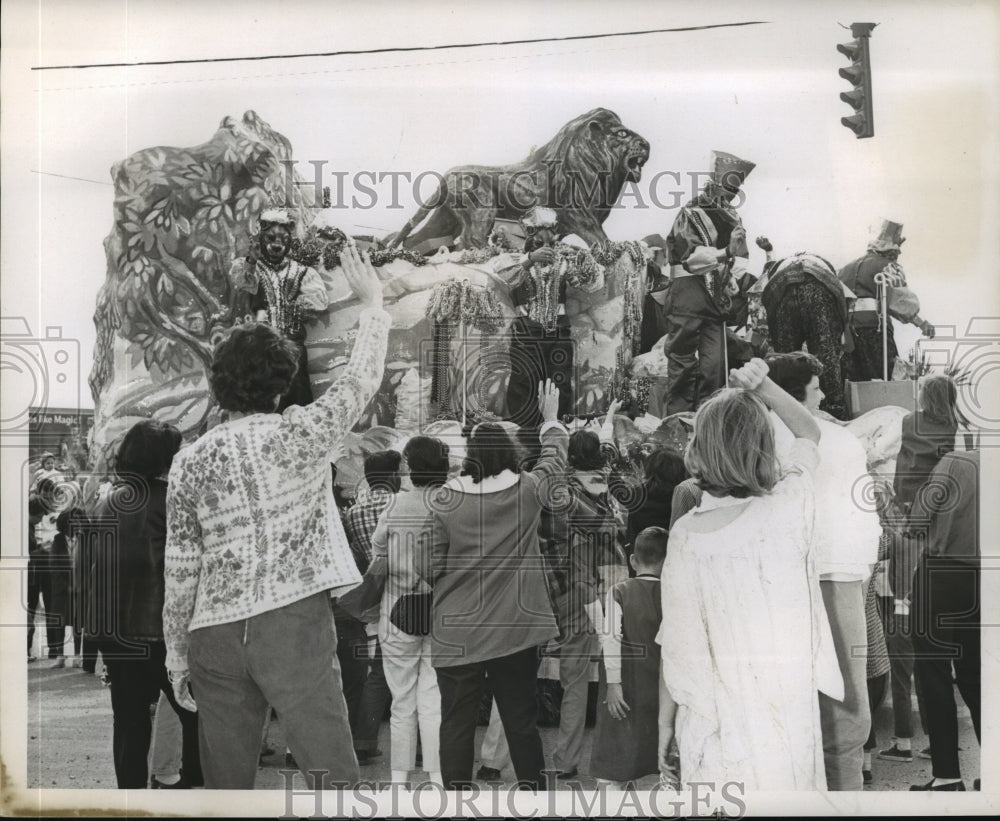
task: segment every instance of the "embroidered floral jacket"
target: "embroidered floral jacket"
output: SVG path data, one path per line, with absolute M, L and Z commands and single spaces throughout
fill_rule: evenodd
M 383 310 L 362 311 L 354 348 L 349 362 L 325 394 L 308 407 L 292 406 L 282 414 L 253 414 L 217 426 L 175 456 L 169 479 L 163 620 L 169 670 L 187 670 L 188 632 L 204 627 L 234 622 L 279 608 L 327 589 L 335 594 L 361 582 L 333 497 L 329 465 L 332 451 L 353 426 L 381 383 L 391 318 Z

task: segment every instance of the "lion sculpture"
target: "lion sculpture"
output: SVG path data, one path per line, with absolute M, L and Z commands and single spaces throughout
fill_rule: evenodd
M 560 237 L 575 233 L 589 245 L 608 240 L 602 226 L 626 182 L 638 182 L 649 155 L 649 142 L 623 125 L 616 113 L 599 107 L 567 123 L 550 142 L 532 152 L 525 161 L 507 166 L 461 166 L 448 170 L 435 195 L 415 213 L 391 243 L 421 252 L 433 252 L 460 239 L 462 248 L 485 248 L 496 219 L 517 220 L 537 204 L 557 211 Z M 427 222 L 414 234 L 414 230 L 427 217 Z

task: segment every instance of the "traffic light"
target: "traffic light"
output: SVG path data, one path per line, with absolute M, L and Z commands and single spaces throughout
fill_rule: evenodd
M 871 33 L 876 24 L 872 23 L 854 23 L 851 27 L 852 36 L 856 38 L 852 42 L 837 45 L 837 50 L 851 60 L 851 66 L 839 69 L 839 75 L 853 84 L 853 91 L 840 93 L 840 98 L 854 109 L 854 115 L 841 118 L 842 124 L 852 130 L 859 139 L 874 136 L 871 76 L 869 45 Z

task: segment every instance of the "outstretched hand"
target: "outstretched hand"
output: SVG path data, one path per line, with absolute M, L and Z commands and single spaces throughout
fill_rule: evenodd
M 382 308 L 382 286 L 367 253 L 358 251 L 357 247 L 352 243 L 348 243 L 340 254 L 341 267 L 352 291 L 366 308 Z
M 773 247 L 768 237 L 761 235 L 756 238 L 756 243 L 758 247 L 767 253 L 773 252 Z
M 555 384 L 549 378 L 543 382 L 539 382 L 539 410 L 544 422 L 558 421 L 559 391 Z

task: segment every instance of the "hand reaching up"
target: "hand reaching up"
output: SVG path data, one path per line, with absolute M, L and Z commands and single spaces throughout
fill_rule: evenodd
M 341 267 L 349 286 L 365 308 L 381 308 L 383 304 L 381 283 L 367 253 L 360 253 L 353 243 L 348 243 L 340 254 Z
M 550 379 L 543 382 L 539 382 L 539 410 L 544 422 L 557 421 L 558 417 L 559 393 L 558 389 Z

